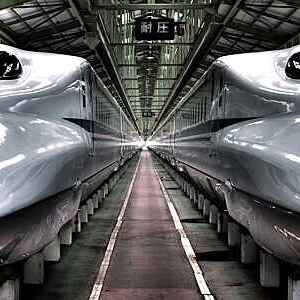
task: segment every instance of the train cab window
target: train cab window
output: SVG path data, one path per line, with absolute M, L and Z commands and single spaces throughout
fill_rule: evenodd
M 0 51 L 0 80 L 10 80 L 17 79 L 21 76 L 22 72 L 22 67 L 20 62 L 16 56 L 9 53 L 5 51 Z
M 287 63 L 286 65 L 285 72 L 288 77 L 292 79 L 300 79 L 300 53 L 295 53 L 289 58 Z

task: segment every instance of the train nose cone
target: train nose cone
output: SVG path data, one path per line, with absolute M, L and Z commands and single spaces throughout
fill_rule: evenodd
M 300 146 L 299 142 L 300 122 L 300 114 L 293 113 L 279 116 L 243 122 L 224 129 L 220 143 L 220 152 L 223 157 L 224 178 L 229 178 L 233 183 L 233 189 L 223 189 L 229 214 L 238 222 L 246 227 L 257 243 L 265 249 L 276 256 L 294 264 L 300 265 L 300 222 L 299 218 L 300 208 Z
M 79 177 L 77 165 L 80 161 L 84 149 L 82 136 L 76 126 L 63 121 L 38 118 L 34 116 L 8 113 L 0 115 L 0 217 L 10 214 L 16 211 L 46 198 L 70 187 L 73 185 L 73 177 Z
M 248 193 L 266 200 L 266 201 L 293 211 L 300 212 L 300 146 L 299 142 L 300 122 L 300 114 L 288 114 L 277 117 L 272 117 L 244 122 L 230 127 L 224 130 L 220 144 L 220 151 L 223 155 L 225 178 L 230 178 L 233 182 L 235 186 Z

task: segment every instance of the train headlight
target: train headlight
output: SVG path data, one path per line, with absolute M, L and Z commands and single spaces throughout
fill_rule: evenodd
M 292 79 L 300 79 L 300 54 L 299 52 L 294 54 L 288 59 L 288 61 L 286 65 L 285 72 L 288 77 Z

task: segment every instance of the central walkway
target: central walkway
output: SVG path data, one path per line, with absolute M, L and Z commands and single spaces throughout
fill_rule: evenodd
M 180 238 L 176 230 L 160 187 L 159 182 L 154 170 L 151 153 L 143 151 L 139 168 L 124 218 L 124 222 L 120 231 L 118 237 L 106 277 L 102 294 L 101 299 L 105 300 L 134 299 L 181 299 L 202 299 L 198 291 L 196 282 L 193 273 L 180 242 Z

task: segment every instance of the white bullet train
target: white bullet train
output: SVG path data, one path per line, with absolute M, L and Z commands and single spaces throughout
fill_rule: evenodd
M 87 61 L 78 57 L 46 53 L 29 52 L 0 44 L 0 264 L 8 264 L 24 258 L 40 250 L 56 236 L 62 226 L 74 217 L 81 201 L 85 200 L 108 176 L 136 152 L 135 142 L 138 141 L 138 136 L 133 126 Z
M 270 253 L 292 264 L 300 265 L 300 46 L 274 51 L 233 55 L 222 57 L 216 60 L 195 86 L 181 101 L 152 137 L 152 149 L 168 160 L 178 168 L 183 169 L 204 193 L 229 212 L 230 216 L 247 229 L 259 245 Z

